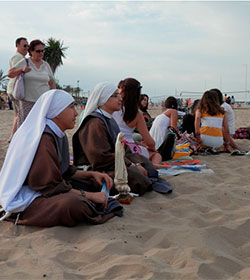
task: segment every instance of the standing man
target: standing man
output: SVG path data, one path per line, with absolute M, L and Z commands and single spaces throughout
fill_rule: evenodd
M 10 68 L 14 67 L 15 64 L 25 57 L 28 51 L 28 47 L 29 47 L 27 39 L 23 37 L 21 37 L 16 39 L 16 52 L 11 58 L 9 62 Z M 17 128 L 17 120 L 18 116 L 17 112 L 18 108 L 18 100 L 15 99 L 12 95 L 13 88 L 14 86 L 15 78 L 12 79 L 11 78 L 8 84 L 7 91 L 7 92 L 9 96 L 12 100 L 13 101 L 15 114 L 13 122 L 12 130 L 10 138 L 10 141 Z

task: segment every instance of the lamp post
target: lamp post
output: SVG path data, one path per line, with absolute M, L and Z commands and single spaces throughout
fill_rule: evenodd
M 79 80 L 77 80 L 77 95 L 79 99 Z
M 247 64 L 243 64 L 245 67 L 245 101 L 247 105 L 247 83 L 248 69 L 248 65 Z

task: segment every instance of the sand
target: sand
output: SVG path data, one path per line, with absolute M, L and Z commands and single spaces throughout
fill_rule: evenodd
M 246 156 L 230 156 L 230 154 L 195 156 L 216 172 L 212 174 L 187 173 L 166 179 L 175 187 L 172 195 L 163 195 L 153 192 L 148 193 L 142 197 L 134 199 L 131 205 L 124 205 L 124 216 L 120 218 L 116 217 L 104 224 L 95 226 L 82 224 L 74 228 L 59 227 L 43 228 L 16 226 L 8 222 L 0 222 L 0 279 L 135 279 L 174 279 L 178 280 L 213 279 L 250 279 L 250 179 L 249 164 L 250 158 Z M 0 166 L 2 165 L 8 142 L 13 115 L 13 111 L 0 111 Z M 235 109 L 236 121 L 236 128 L 249 125 L 250 110 L 244 109 Z M 243 149 L 250 150 L 250 140 L 237 140 L 237 144 Z M 152 115 L 158 114 L 159 110 L 151 110 Z M 69 136 L 74 132 L 70 131 Z

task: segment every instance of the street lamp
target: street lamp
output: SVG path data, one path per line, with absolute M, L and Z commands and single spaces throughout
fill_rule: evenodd
M 77 95 L 79 99 L 79 80 L 77 80 Z
M 245 65 L 245 83 L 244 81 L 245 85 L 245 102 L 247 105 L 247 83 L 248 69 L 248 65 L 247 64 L 243 64 L 244 67 Z

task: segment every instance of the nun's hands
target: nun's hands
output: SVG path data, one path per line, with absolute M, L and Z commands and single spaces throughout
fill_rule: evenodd
M 90 171 L 92 174 L 92 176 L 98 184 L 102 186 L 104 182 L 106 182 L 106 186 L 107 190 L 110 190 L 112 188 L 113 184 L 113 180 L 108 174 L 94 171 Z

